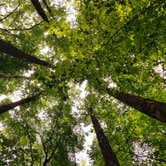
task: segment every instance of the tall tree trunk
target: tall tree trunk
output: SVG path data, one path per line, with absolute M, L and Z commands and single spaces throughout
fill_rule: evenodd
M 158 120 L 162 122 L 166 122 L 166 103 L 160 102 L 153 100 L 148 99 L 138 96 L 125 93 L 117 91 L 110 89 L 107 88 L 107 92 L 112 96 L 126 104 L 136 109 L 145 114 Z
M 25 105 L 25 104 L 35 100 L 40 96 L 41 92 L 39 93 L 36 94 L 36 95 L 29 97 L 28 97 L 24 99 L 19 100 L 19 101 L 7 104 L 1 105 L 0 108 L 0 114 L 1 114 L 10 110 L 11 109 L 16 108 L 14 107 Z
M 31 1 L 33 5 L 37 11 L 38 13 L 44 21 L 49 22 L 48 18 L 45 13 L 42 7 L 41 8 L 41 4 L 40 4 L 39 0 L 31 0 Z
M 98 142 L 100 149 L 106 164 L 106 166 L 119 166 L 119 163 L 116 157 L 116 156 L 113 151 L 110 145 L 109 146 L 109 142 L 103 131 L 103 130 L 100 125 L 100 124 L 95 116 L 90 113 L 91 121 L 92 119 L 93 127 L 94 127 Z
M 43 66 L 50 67 L 52 67 L 52 65 L 45 61 L 44 61 L 32 56 L 25 53 L 14 46 L 12 45 L 8 42 L 4 40 L 0 39 L 0 51 L 4 53 L 8 54 L 14 57 L 18 58 L 22 60 L 22 59 L 28 62 L 36 64 Z

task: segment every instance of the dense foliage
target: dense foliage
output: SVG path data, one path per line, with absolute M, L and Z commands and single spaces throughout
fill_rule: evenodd
M 166 162 L 166 125 L 166 91 L 165 86 L 166 46 L 166 0 L 91 0 L 59 1 L 44 0 L 40 1 L 30 0 L 6 0 L 0 4 L 0 91 L 1 95 L 0 114 L 0 165 L 48 165 L 52 166 L 57 165 L 61 166 L 75 165 L 77 152 L 83 148 L 84 136 L 79 132 L 75 132 L 80 123 L 91 124 L 94 116 L 103 126 L 104 133 L 120 165 L 159 165 L 164 166 Z M 95 166 L 101 166 L 105 164 L 96 138 L 91 148 L 89 155 Z M 77 87 L 86 83 L 85 93 L 88 94 L 83 100 Z M 79 101 L 77 111 L 73 111 L 74 104 Z M 72 18 L 70 12 L 74 12 L 76 19 Z M 93 111 L 89 112 L 90 107 Z

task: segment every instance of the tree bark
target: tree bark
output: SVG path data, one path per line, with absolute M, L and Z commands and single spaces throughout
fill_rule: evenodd
M 28 62 L 36 64 L 43 66 L 50 67 L 52 67 L 52 65 L 45 61 L 44 61 L 32 56 L 25 53 L 14 46 L 12 45 L 8 42 L 4 40 L 0 39 L 0 51 L 4 53 L 8 54 L 14 57 L 18 58 L 22 60 L 22 59 Z
M 43 9 L 41 6 L 40 2 L 37 0 L 31 0 L 31 1 L 37 12 L 41 17 L 44 21 L 49 22 L 48 18 Z
M 125 93 L 113 90 L 107 88 L 107 92 L 112 96 L 126 104 L 136 109 L 145 114 L 158 120 L 162 122 L 166 122 L 166 103 L 160 102 L 153 100 L 148 99 L 138 96 Z
M 25 98 L 26 99 L 22 99 L 16 102 L 8 103 L 10 104 L 5 104 L 0 106 L 0 114 L 4 113 L 10 110 L 11 109 L 16 108 L 14 107 L 25 105 L 25 104 L 35 100 L 40 96 L 41 92 L 33 96 Z
M 106 166 L 119 166 L 119 163 L 114 152 L 113 151 L 110 145 L 109 146 L 109 142 L 103 131 L 103 130 L 100 125 L 100 124 L 95 116 L 90 113 L 91 121 L 92 119 L 93 127 L 94 127 L 98 142 L 101 152 L 105 161 Z
M 46 1 L 47 0 L 43 0 L 43 2 L 44 4 L 51 16 L 53 16 L 52 12 Z

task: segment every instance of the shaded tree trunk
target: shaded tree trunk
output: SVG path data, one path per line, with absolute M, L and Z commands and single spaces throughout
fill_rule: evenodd
M 43 164 L 43 166 L 47 166 L 49 162 L 49 161 L 46 157 Z
M 136 109 L 145 114 L 158 120 L 162 122 L 166 122 L 166 103 L 160 102 L 153 100 L 148 99 L 138 96 L 125 93 L 117 91 L 110 89 L 107 88 L 107 92 L 112 96 L 126 104 Z
M 42 66 L 51 67 L 52 67 L 52 65 L 45 61 L 44 61 L 32 56 L 25 53 L 14 46 L 12 45 L 8 42 L 4 40 L 0 39 L 0 51 L 4 53 L 8 54 L 14 57 L 18 58 L 22 60 L 24 60 L 31 63 L 37 64 Z
M 109 142 L 107 138 L 104 133 L 103 129 L 101 128 L 100 124 L 95 116 L 90 113 L 91 121 L 92 119 L 93 127 L 94 127 L 98 142 L 100 149 L 106 164 L 106 166 L 119 166 L 119 163 L 114 152 L 113 151 L 110 145 L 109 146 Z
M 52 12 L 46 1 L 47 0 L 43 0 L 43 2 L 44 4 L 51 16 L 53 16 Z
M 44 21 L 49 22 L 48 18 L 45 13 L 42 7 L 41 6 L 40 2 L 38 1 L 40 0 L 31 0 L 31 1 L 37 12 L 41 17 Z
M 40 96 L 41 92 L 33 96 L 25 98 L 26 99 L 22 99 L 16 102 L 8 103 L 10 104 L 5 104 L 0 106 L 0 114 L 1 114 L 10 110 L 11 109 L 15 108 L 15 107 L 24 105 L 30 102 L 35 100 Z

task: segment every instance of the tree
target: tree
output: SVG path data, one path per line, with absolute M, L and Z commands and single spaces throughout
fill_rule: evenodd
M 0 5 L 2 8 L 0 18 L 0 110 L 1 127 L 0 144 L 0 165 L 76 165 L 75 160 L 70 156 L 75 156 L 83 147 L 83 136 L 80 132 L 76 133 L 75 130 L 82 131 L 78 126 L 78 123 L 93 124 L 98 140 L 100 133 L 104 138 L 104 142 L 98 144 L 94 141 L 89 154 L 95 166 L 101 166 L 105 164 L 106 154 L 111 154 L 113 160 L 116 165 L 165 165 L 165 148 L 166 142 L 165 137 L 166 107 L 165 78 L 166 55 L 165 48 L 165 4 L 164 0 L 148 0 L 116 1 L 112 0 L 102 1 L 89 0 L 74 1 L 73 5 L 69 1 L 64 0 L 63 4 L 47 0 L 39 1 L 32 0 L 24 2 L 20 1 L 7 1 Z M 88 105 L 85 101 L 76 101 L 80 98 L 77 87 L 82 87 L 86 82 L 85 93 L 94 94 L 91 99 L 96 102 L 92 107 L 94 114 L 90 114 L 91 120 L 87 118 Z M 77 108 L 78 117 L 74 115 L 73 110 L 75 101 L 81 108 Z M 13 101 L 14 97 L 21 94 L 22 100 Z M 100 127 L 102 123 L 106 124 L 104 130 Z M 17 106 L 22 106 L 16 111 L 12 110 Z M 107 148 L 110 153 L 104 153 Z M 101 123 L 97 122 L 99 117 Z
M 0 46 L 1 44 L 0 51 L 8 54 L 14 57 L 26 60 L 28 62 L 37 64 L 42 65 L 47 67 L 51 67 L 51 63 L 50 65 L 49 63 L 39 59 L 30 55 L 26 54 L 20 50 L 13 46 L 7 42 L 3 40 L 0 40 Z
M 114 89 L 111 89 L 106 87 L 105 89 L 102 89 L 102 91 L 106 90 L 108 94 L 114 97 L 120 101 L 140 111 L 145 114 L 158 120 L 162 122 L 166 122 L 166 103 L 160 102 L 153 100 L 144 98 L 139 96 L 133 95 L 126 93 L 121 92 Z M 101 83 L 100 85 L 102 85 Z M 101 92 L 101 89 L 100 90 Z
M 116 92 L 112 94 L 110 89 L 108 90 L 109 94 L 110 94 L 121 101 L 130 106 L 137 109 L 138 110 L 150 116 L 151 117 L 155 118 L 161 121 L 162 122 L 166 122 L 166 103 L 158 102 L 153 100 L 147 99 L 145 99 L 141 97 L 129 94 L 124 94 L 126 93 L 116 91 Z
M 49 22 L 49 21 L 42 7 L 41 6 L 39 1 L 37 0 L 31 0 L 31 1 L 33 5 L 37 11 L 38 13 L 44 21 Z
M 24 99 L 19 100 L 19 101 L 8 104 L 4 104 L 0 106 L 0 114 L 1 114 L 10 110 L 11 109 L 16 108 L 14 107 L 25 105 L 25 104 L 35 100 L 35 99 L 39 97 L 41 93 L 39 93 L 33 96 L 29 97 L 28 97 Z
M 109 142 L 105 135 L 104 134 L 104 133 L 102 129 L 100 124 L 97 119 L 92 113 L 93 112 L 92 109 L 92 107 L 89 111 L 89 114 L 91 118 L 95 131 L 98 141 L 98 143 L 100 147 L 102 154 L 106 164 L 106 166 L 118 166 L 119 164 L 118 160 L 117 160 L 116 156 L 113 151 L 109 144 Z

